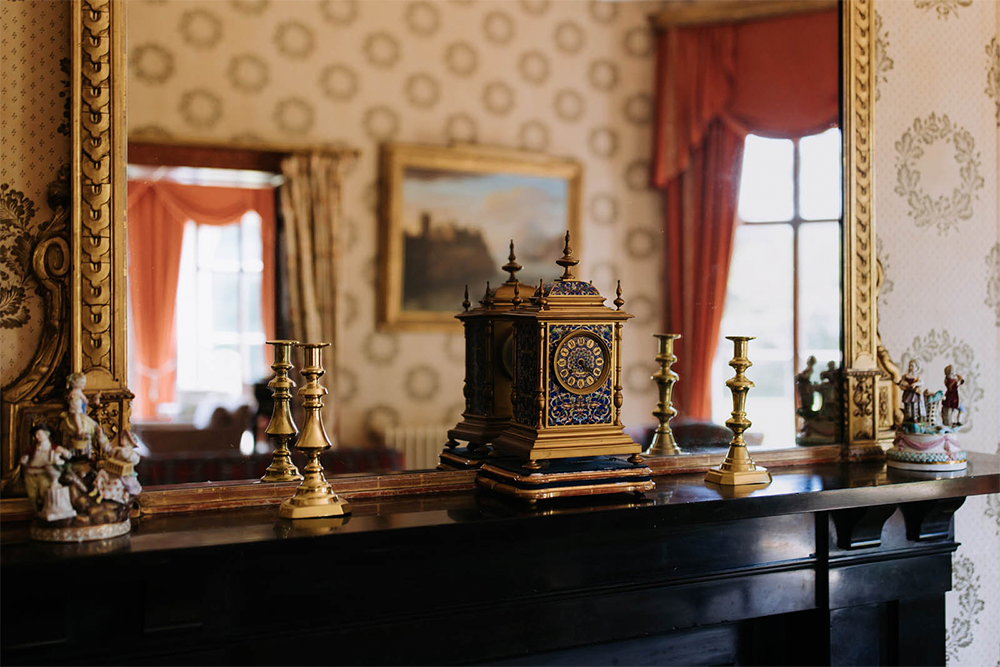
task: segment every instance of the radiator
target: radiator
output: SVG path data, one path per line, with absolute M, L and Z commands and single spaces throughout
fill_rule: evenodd
M 403 426 L 387 428 L 382 434 L 382 441 L 385 447 L 399 451 L 403 457 L 403 468 L 408 470 L 421 469 L 431 469 L 436 467 L 439 461 L 439 456 L 447 440 L 447 431 L 451 429 L 453 425 L 427 425 L 425 426 Z

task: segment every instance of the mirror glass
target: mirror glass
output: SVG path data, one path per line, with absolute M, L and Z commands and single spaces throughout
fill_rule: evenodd
M 345 158 L 336 193 L 340 208 L 329 243 L 318 252 L 335 315 L 334 344 L 324 358 L 334 388 L 326 400 L 335 448 L 323 461 L 331 474 L 430 468 L 463 410 L 464 345 L 460 323 L 414 330 L 380 326 L 380 216 L 386 203 L 379 187 L 380 149 L 388 142 L 440 146 L 470 145 L 529 162 L 547 156 L 577 162 L 583 170 L 578 195 L 566 207 L 578 215 L 577 272 L 612 300 L 617 279 L 632 319 L 625 328 L 622 360 L 625 395 L 623 418 L 634 438 L 648 440 L 655 422 L 655 333 L 665 331 L 669 304 L 685 297 L 668 293 L 669 243 L 664 225 L 666 194 L 649 184 L 656 137 L 656 30 L 648 18 L 664 8 L 661 2 L 306 0 L 134 0 L 128 5 L 129 261 L 129 385 L 137 394 L 132 421 L 148 449 L 144 485 L 260 477 L 271 458 L 263 433 L 270 411 L 268 338 L 286 332 L 294 274 L 287 255 L 281 157 L 293 148 L 322 151 L 334 146 L 358 150 L 357 158 Z M 711 398 L 698 415 L 681 413 L 673 424 L 688 452 L 729 442 L 723 424 L 733 406 L 725 383 L 733 348 L 724 335 L 753 335 L 748 442 L 773 449 L 833 440 L 814 417 L 837 406 L 822 372 L 840 364 L 841 137 L 836 126 L 793 135 L 746 131 L 740 155 L 737 215 L 718 336 L 701 370 Z M 527 275 L 556 278 L 561 268 L 524 234 L 517 256 Z M 449 240 L 481 228 L 482 220 L 447 219 Z M 483 194 L 498 211 L 511 192 Z M 802 408 L 814 419 L 804 438 Z M 487 254 L 506 259 L 506 242 Z M 474 303 L 485 285 L 469 285 Z M 462 292 L 454 294 L 454 312 L 461 310 Z M 718 274 L 719 265 L 703 265 L 700 270 Z

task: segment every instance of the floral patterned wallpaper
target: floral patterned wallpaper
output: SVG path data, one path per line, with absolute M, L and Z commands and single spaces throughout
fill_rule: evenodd
M 337 354 L 341 442 L 357 442 L 372 426 L 391 424 L 454 425 L 463 409 L 462 385 L 464 349 L 459 328 L 452 334 L 378 332 L 375 326 L 376 187 L 378 143 L 388 140 L 441 144 L 462 141 L 532 150 L 578 159 L 583 165 L 583 243 L 575 249 L 583 261 L 578 272 L 613 300 L 616 279 L 621 278 L 627 310 L 636 316 L 625 329 L 626 422 L 650 422 L 656 394 L 648 376 L 656 370 L 654 333 L 659 317 L 659 195 L 646 188 L 651 128 L 653 64 L 653 37 L 645 17 L 658 5 L 646 2 L 528 1 L 483 0 L 475 2 L 286 0 L 282 2 L 154 1 L 129 2 L 129 136 L 189 138 L 206 141 L 341 142 L 361 149 L 362 156 L 345 178 L 343 245 L 338 305 L 342 313 Z M 560 275 L 552 257 L 552 277 Z M 463 295 L 456 294 L 456 313 Z
M 962 396 L 969 414 L 961 435 L 963 446 L 970 450 L 1000 454 L 1000 252 L 1000 217 L 998 213 L 998 143 L 1000 139 L 1000 49 L 997 38 L 1000 4 L 993 0 L 875 0 L 877 39 L 874 64 L 878 81 L 875 111 L 875 207 L 885 279 L 879 301 L 880 328 L 885 344 L 899 363 L 918 358 L 924 366 L 923 378 L 930 388 L 942 386 L 944 366 L 951 363 L 966 380 Z M 1000 500 L 992 496 L 970 498 L 956 516 L 956 532 L 962 544 L 954 559 L 953 590 L 948 597 L 948 663 L 960 665 L 1000 665 L 1000 558 Z
M 69 107 L 69 4 L 44 2 L 2 2 L 0 6 L 0 51 L 4 55 L 0 80 L 0 134 L 3 138 L 0 165 L 0 386 L 7 386 L 22 374 L 35 351 L 41 328 L 42 300 L 30 271 L 32 248 L 42 228 L 54 216 L 49 201 L 59 188 L 59 177 L 68 177 L 70 150 L 68 117 Z

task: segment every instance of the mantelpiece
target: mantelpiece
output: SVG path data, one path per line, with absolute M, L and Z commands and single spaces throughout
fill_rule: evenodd
M 944 593 L 951 588 L 951 553 L 958 547 L 951 517 L 968 495 L 998 492 L 1000 475 L 997 458 L 973 453 L 964 475 L 933 480 L 899 476 L 880 463 L 818 464 L 777 469 L 772 485 L 760 490 L 708 488 L 699 473 L 659 477 L 657 489 L 642 496 L 546 505 L 534 511 L 469 491 L 385 500 L 352 500 L 356 513 L 346 521 L 280 522 L 273 507 L 141 518 L 132 536 L 106 543 L 52 545 L 27 542 L 24 525 L 6 523 L 3 529 L 3 662 L 149 663 L 439 664 L 485 662 L 504 664 L 608 664 L 615 658 L 631 664 L 944 664 Z M 55 574 L 83 567 L 103 591 L 80 605 L 64 604 L 64 578 Z M 113 641 L 94 641 L 92 631 L 106 622 L 114 626 Z

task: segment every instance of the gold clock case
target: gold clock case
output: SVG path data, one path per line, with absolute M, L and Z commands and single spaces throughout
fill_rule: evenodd
M 512 323 L 507 315 L 514 307 L 508 302 L 498 301 L 457 315 L 465 327 L 466 343 L 466 408 L 461 422 L 448 432 L 449 441 L 466 441 L 473 450 L 488 444 L 508 427 L 511 415 L 511 404 L 510 400 L 511 378 L 504 372 L 502 358 L 504 344 L 512 332 Z M 481 363 L 483 377 L 480 386 L 474 386 L 477 373 L 470 367 Z M 481 348 L 475 339 L 482 336 Z
M 568 236 L 564 257 L 557 262 L 566 269 L 564 275 L 548 286 L 540 285 L 529 303 L 508 313 L 514 327 L 513 350 L 514 363 L 511 425 L 492 445 L 498 453 L 529 461 L 529 468 L 546 459 L 624 455 L 640 455 L 641 447 L 623 432 L 621 419 L 622 393 L 621 370 L 621 345 L 623 324 L 631 315 L 621 309 L 620 287 L 615 310 L 603 305 L 604 298 L 591 284 L 574 278 L 571 269 L 578 261 L 572 256 Z M 610 354 L 606 363 L 610 368 L 604 381 L 585 394 L 568 391 L 555 380 L 555 349 L 561 342 L 583 332 L 602 338 Z
M 478 307 L 471 310 L 467 289 L 463 303 L 464 311 L 455 316 L 463 323 L 465 342 L 465 407 L 462 420 L 448 432 L 448 442 L 440 457 L 440 469 L 472 469 L 481 466 L 489 452 L 488 445 L 509 426 L 511 415 L 511 375 L 504 358 L 504 349 L 512 335 L 512 324 L 508 314 L 522 303 L 521 290 L 525 287 L 515 276 L 522 267 L 516 261 L 513 240 L 507 262 L 501 269 L 509 273 L 509 279 L 492 291 L 487 281 L 485 294 Z M 459 440 L 469 444 L 464 450 L 457 447 Z

